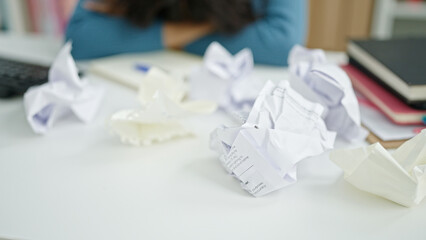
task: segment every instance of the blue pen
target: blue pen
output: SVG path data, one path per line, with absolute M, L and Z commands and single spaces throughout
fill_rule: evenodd
M 137 63 L 136 65 L 135 63 L 135 69 L 139 71 L 141 71 L 145 73 L 148 72 L 151 67 L 151 66 L 144 64 Z
M 423 124 L 425 124 L 426 126 L 426 116 L 425 114 L 422 118 Z

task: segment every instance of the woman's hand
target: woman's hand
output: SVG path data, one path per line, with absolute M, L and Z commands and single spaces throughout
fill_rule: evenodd
M 168 48 L 177 49 L 181 49 L 190 43 L 214 31 L 214 26 L 210 23 L 194 23 L 188 22 L 176 23 L 168 22 L 163 25 L 163 44 Z
M 214 26 L 210 23 L 202 23 L 180 22 L 166 22 L 163 26 L 162 30 L 163 32 L 163 45 L 168 48 L 177 49 L 181 49 L 192 42 L 214 31 Z M 117 8 L 113 8 L 111 4 L 109 4 L 107 0 L 101 2 L 89 1 L 85 2 L 85 8 L 91 11 L 114 16 L 119 16 L 123 15 L 124 9 Z

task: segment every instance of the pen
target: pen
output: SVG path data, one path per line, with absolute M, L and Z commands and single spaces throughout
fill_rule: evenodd
M 135 65 L 135 69 L 144 73 L 147 73 L 153 66 L 148 65 L 146 64 L 136 63 Z M 164 68 L 159 66 L 154 66 L 157 68 L 158 68 L 167 73 L 170 73 L 170 71 Z
M 135 69 L 139 71 L 141 71 L 145 73 L 149 71 L 150 67 L 149 65 L 137 63 L 136 65 L 135 63 Z

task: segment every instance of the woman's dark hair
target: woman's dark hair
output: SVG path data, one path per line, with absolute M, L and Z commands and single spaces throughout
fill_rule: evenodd
M 123 17 L 137 25 L 143 27 L 149 26 L 155 19 L 160 19 L 172 22 L 181 22 L 188 21 L 198 23 L 208 22 L 212 23 L 216 30 L 223 33 L 234 33 L 240 30 L 245 26 L 254 21 L 256 17 L 250 0 L 105 0 L 113 9 L 118 10 Z

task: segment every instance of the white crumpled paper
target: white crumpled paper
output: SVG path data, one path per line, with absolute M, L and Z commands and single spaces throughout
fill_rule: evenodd
M 319 155 L 333 146 L 336 133 L 328 131 L 322 118 L 323 107 L 319 104 L 308 101 L 290 87 L 287 81 L 280 82 L 278 86 L 268 81 L 256 100 L 245 124 L 240 127 L 231 128 L 223 127 L 216 129 L 211 136 L 211 148 L 222 154 L 220 158 L 227 171 L 241 181 L 242 187 L 254 196 L 261 196 L 296 182 L 297 178 L 297 164 L 302 160 L 309 157 Z
M 32 87 L 24 94 L 24 104 L 28 122 L 32 128 L 36 133 L 43 134 L 62 118 L 72 114 L 82 121 L 87 122 L 91 121 L 94 117 L 100 105 L 103 94 L 103 90 L 91 85 L 84 79 L 80 79 L 78 75 L 78 71 L 73 58 L 70 53 L 72 44 L 68 42 L 60 51 L 49 71 L 48 82 L 39 86 Z
M 338 135 L 349 141 L 362 140 L 366 138 L 368 132 L 361 126 L 360 112 L 358 102 L 354 92 L 349 78 L 345 72 L 338 66 L 327 62 L 324 52 L 319 49 L 310 50 L 296 45 L 290 52 L 288 62 L 291 75 L 295 79 L 293 82 L 302 80 L 311 92 L 306 93 L 306 89 L 303 91 L 310 100 L 321 103 L 325 109 L 324 118 L 328 129 L 337 132 Z
M 289 54 L 288 60 L 288 64 L 290 72 L 302 78 L 312 69 L 314 64 L 327 64 L 328 62 L 325 54 L 323 50 L 319 49 L 308 49 L 303 47 L 299 45 L 295 45 L 291 50 Z
M 232 112 L 238 110 L 249 110 L 254 102 L 263 84 L 252 77 L 253 64 L 253 56 L 250 49 L 243 49 L 235 55 L 230 54 L 226 49 L 217 42 L 213 42 L 208 47 L 204 56 L 203 65 L 191 73 L 189 77 L 191 86 L 190 95 L 191 99 L 207 99 L 215 102 L 219 104 L 220 108 L 228 112 Z
M 133 145 L 147 145 L 156 142 L 160 142 L 174 138 L 191 135 L 191 131 L 185 125 L 185 119 L 195 114 L 204 114 L 213 112 L 216 108 L 216 104 L 211 102 L 203 101 L 182 101 L 187 92 L 187 86 L 183 80 L 174 78 L 167 73 L 157 68 L 152 67 L 144 78 L 139 88 L 138 99 L 141 104 L 141 109 L 125 110 L 119 111 L 112 116 L 109 122 L 111 129 L 120 136 L 122 142 L 129 143 Z
M 420 203 L 426 194 L 426 129 L 422 132 L 402 145 L 392 154 L 387 151 L 378 143 L 366 147 L 350 150 L 334 150 L 330 155 L 331 160 L 337 164 L 344 172 L 344 179 L 361 190 L 377 195 L 395 202 L 407 207 Z

